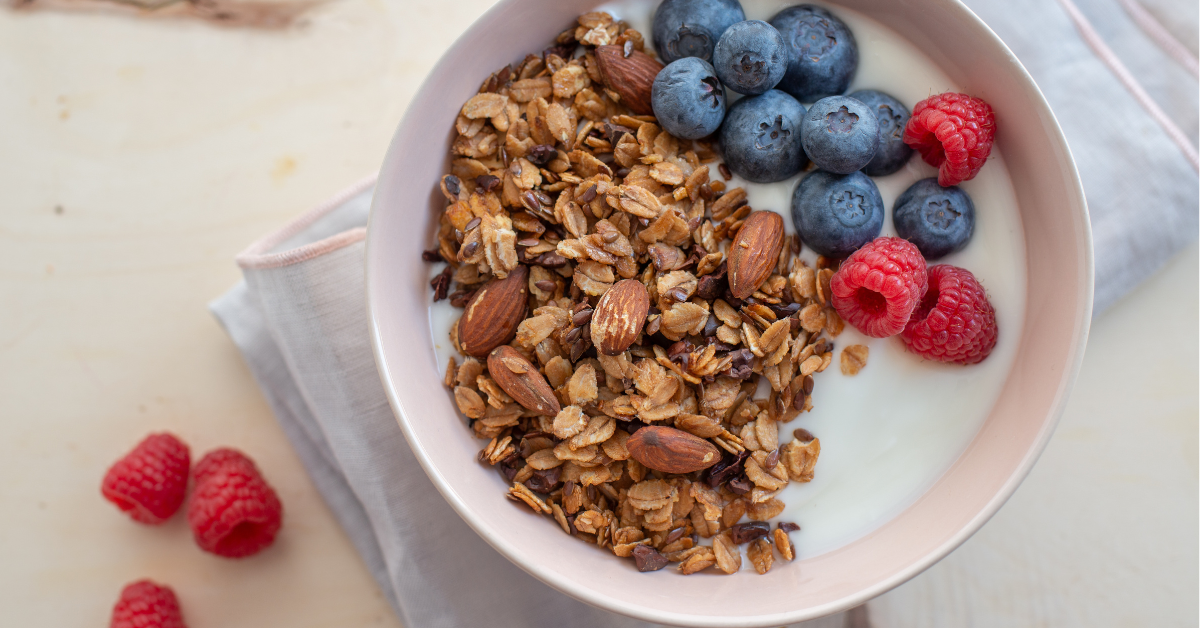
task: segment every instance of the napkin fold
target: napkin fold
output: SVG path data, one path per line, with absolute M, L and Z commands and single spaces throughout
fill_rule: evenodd
M 570 626 L 615 628 L 649 625 L 591 607 L 547 587 L 496 553 L 460 519 L 427 478 L 405 440 L 386 399 L 372 353 L 364 293 L 365 228 L 375 179 L 370 177 L 252 245 L 237 258 L 245 279 L 209 306 L 237 346 L 314 483 L 403 622 L 409 628 L 478 626 L 517 628 Z M 1174 48 L 1167 51 L 1155 44 L 1163 33 L 1146 34 L 1123 8 L 1136 0 L 972 1 L 967 3 L 1004 39 L 1034 76 L 1056 113 L 1078 164 L 1089 202 L 1096 249 L 1096 313 L 1118 300 L 1197 236 L 1200 187 L 1195 162 L 1197 80 Z M 808 628 L 865 627 L 862 609 L 803 624 Z

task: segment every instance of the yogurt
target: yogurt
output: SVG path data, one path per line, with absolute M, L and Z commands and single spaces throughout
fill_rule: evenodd
M 811 483 L 790 482 L 778 497 L 788 506 L 778 520 L 798 523 L 802 530 L 790 535 L 798 557 L 808 558 L 838 549 L 870 533 L 910 506 L 950 468 L 979 430 L 996 401 L 1014 361 L 1024 322 L 1026 291 L 1025 248 L 1015 195 L 999 145 L 977 177 L 961 185 L 977 205 L 975 234 L 965 249 L 936 261 L 966 268 L 982 282 L 996 311 L 1000 337 L 992 354 L 980 364 L 964 367 L 927 361 L 907 352 L 899 338 L 867 338 L 848 325 L 835 340 L 835 361 L 825 372 L 814 375 L 813 410 L 780 427 L 781 442 L 789 441 L 794 428 L 805 428 L 821 440 L 821 454 Z M 860 13 L 833 5 L 830 9 L 852 29 L 858 43 L 861 63 L 849 92 L 871 88 L 889 93 L 910 107 L 932 94 L 964 90 L 915 47 L 882 24 Z M 726 186 L 746 188 L 750 207 L 782 213 L 789 233 L 794 233 L 789 202 L 801 175 L 773 184 L 749 183 L 735 176 Z M 887 210 L 882 235 L 895 235 L 890 212 L 896 198 L 914 182 L 937 174 L 916 155 L 896 174 L 875 178 Z M 462 311 L 445 301 L 430 305 L 431 335 L 441 370 L 454 352 L 447 337 Z M 598 6 L 648 36 L 656 0 L 621 0 Z M 870 347 L 868 365 L 854 377 L 842 375 L 839 368 L 841 348 L 858 343 Z M 742 0 L 747 19 L 769 20 L 778 11 L 799 2 L 782 0 Z M 800 255 L 813 266 L 817 255 L 806 248 Z

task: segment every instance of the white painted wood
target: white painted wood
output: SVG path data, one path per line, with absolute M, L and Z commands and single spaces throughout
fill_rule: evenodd
M 204 306 L 238 279 L 231 257 L 254 239 L 377 167 L 397 122 L 417 84 L 451 40 L 491 3 L 487 0 L 444 2 L 342 0 L 318 7 L 294 31 L 268 32 L 89 13 L 0 12 L 0 371 L 0 604 L 7 625 L 102 626 L 123 583 L 141 577 L 159 578 L 177 589 L 192 627 L 400 626 L 304 474 L 234 349 Z M 1194 246 L 1157 278 L 1097 322 L 1075 397 L 1057 435 L 1027 483 L 977 536 L 933 569 L 869 605 L 872 623 L 879 628 L 991 626 L 1196 626 L 1197 616 L 1197 252 Z M 183 435 L 197 456 L 219 444 L 242 447 L 256 458 L 287 504 L 286 523 L 277 547 L 255 559 L 231 562 L 201 554 L 180 517 L 159 529 L 132 524 L 99 497 L 98 485 L 106 467 L 148 431 L 162 429 Z M 832 618 L 812 628 L 840 625 Z

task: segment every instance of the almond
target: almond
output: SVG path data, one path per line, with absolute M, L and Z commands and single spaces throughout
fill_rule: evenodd
M 753 294 L 775 269 L 783 244 L 784 224 L 781 216 L 771 211 L 753 211 L 748 215 L 729 249 L 728 260 L 728 279 L 730 290 L 735 298 L 744 299 Z
M 721 458 L 720 452 L 715 445 L 704 439 L 678 429 L 662 426 L 652 426 L 639 429 L 627 439 L 626 446 L 631 456 L 641 464 L 651 469 L 666 473 L 689 473 L 710 467 L 718 462 Z
M 553 417 L 561 411 L 560 403 L 546 380 L 533 364 L 514 348 L 505 344 L 494 349 L 487 357 L 488 372 L 500 388 L 522 406 L 529 410 Z
M 605 85 L 619 95 L 621 102 L 637 114 L 648 115 L 653 113 L 651 102 L 652 85 L 657 74 L 664 67 L 662 63 L 640 51 L 633 51 L 626 57 L 623 47 L 618 45 L 605 45 L 595 48 L 595 55 L 599 69 Z
M 477 292 L 468 303 L 458 324 L 458 340 L 463 352 L 474 357 L 485 357 L 496 347 L 512 341 L 520 323 L 525 317 L 528 297 L 528 267 L 519 264 L 505 279 L 493 279 Z
M 645 286 L 637 279 L 626 279 L 617 283 L 601 297 L 592 315 L 590 333 L 591 340 L 602 354 L 611 356 L 620 354 L 633 344 L 642 330 L 645 323 L 649 307 L 649 297 Z

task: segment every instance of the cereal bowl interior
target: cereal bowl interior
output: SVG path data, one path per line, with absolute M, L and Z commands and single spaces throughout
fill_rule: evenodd
M 444 301 L 432 305 L 429 281 L 442 267 L 422 262 L 420 252 L 436 245 L 439 218 L 447 203 L 437 184 L 448 169 L 459 109 L 493 71 L 542 50 L 582 13 L 601 7 L 650 37 L 649 19 L 656 0 L 567 0 L 551 4 L 530 0 L 503 0 L 471 27 L 447 52 L 416 95 L 381 168 L 367 236 L 368 299 L 377 361 L 397 419 L 427 473 L 456 511 L 490 544 L 518 565 L 559 590 L 606 609 L 660 623 L 703 626 L 771 626 L 809 619 L 854 606 L 915 576 L 961 543 L 1000 507 L 1027 473 L 1049 438 L 1080 364 L 1091 312 L 1092 262 L 1088 217 L 1079 181 L 1060 129 L 1036 87 L 1008 49 L 972 14 L 955 0 L 848 0 L 823 4 L 847 23 L 857 39 L 861 62 L 849 91 L 880 88 L 910 106 L 932 94 L 955 90 L 985 99 L 995 109 L 998 132 L 992 155 L 977 178 L 962 184 L 977 206 L 976 231 L 967 247 L 936 262 L 963 266 L 976 274 L 995 306 L 1000 333 L 995 350 L 982 364 L 964 367 L 924 361 L 907 352 L 898 338 L 870 339 L 848 326 L 833 339 L 832 366 L 813 375 L 812 410 L 778 426 L 779 442 L 791 441 L 793 428 L 805 428 L 820 439 L 820 455 L 812 482 L 793 482 L 780 491 L 771 522 L 795 522 L 802 528 L 790 534 L 796 557 L 790 562 L 774 553 L 774 565 L 766 575 L 756 574 L 742 545 L 743 572 L 727 576 L 714 567 L 685 577 L 675 567 L 639 574 L 633 561 L 564 534 L 556 522 L 506 498 L 509 483 L 495 469 L 476 460 L 487 441 L 475 438 L 442 380 L 452 345 L 447 333 L 461 312 Z M 780 212 L 788 235 L 794 232 L 789 204 L 800 175 L 770 185 L 719 176 L 714 161 L 709 176 L 729 188 L 745 187 L 750 207 Z M 890 207 L 909 184 L 937 173 L 916 155 L 899 172 L 875 179 L 887 210 L 882 235 L 895 235 Z M 791 1 L 743 0 L 748 19 L 768 19 Z M 799 257 L 815 267 L 816 255 L 806 246 Z

